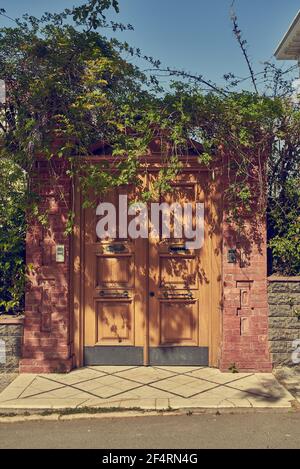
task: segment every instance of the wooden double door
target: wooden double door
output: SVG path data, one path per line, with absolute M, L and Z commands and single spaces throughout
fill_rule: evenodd
M 160 216 L 160 228 L 155 236 L 141 237 L 133 239 L 129 236 L 120 235 L 119 225 L 124 218 L 124 206 L 119 213 L 119 195 L 127 195 L 130 202 L 136 195 L 133 187 L 120 187 L 105 196 L 105 202 L 111 202 L 116 209 L 117 229 L 114 238 L 100 239 L 95 232 L 99 219 L 94 208 L 85 209 L 83 216 L 83 253 L 84 259 L 83 286 L 83 360 L 85 365 L 217 365 L 220 336 L 220 301 L 221 295 L 220 254 L 220 220 L 219 199 L 215 194 L 208 172 L 185 171 L 173 183 L 172 191 L 161 199 L 158 203 L 179 204 L 183 207 L 188 203 L 192 207 L 193 227 L 204 231 L 201 247 L 187 247 L 187 238 L 184 229 L 181 237 L 175 232 L 176 212 L 171 213 L 169 220 Z M 196 203 L 204 212 L 204 223 L 196 226 Z M 157 176 L 156 172 L 149 172 L 144 183 L 151 186 Z M 170 221 L 170 233 L 163 232 L 163 224 Z M 149 231 L 152 222 L 149 208 Z M 127 219 L 128 225 L 134 217 L 129 215 Z

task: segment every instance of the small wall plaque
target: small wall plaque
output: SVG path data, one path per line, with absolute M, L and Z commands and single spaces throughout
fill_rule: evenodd
M 232 263 L 233 264 L 237 263 L 237 250 L 235 249 L 230 249 L 228 250 L 227 259 L 228 263 Z
M 64 263 L 65 261 L 65 246 L 63 245 L 57 245 L 56 248 L 56 262 L 59 263 Z

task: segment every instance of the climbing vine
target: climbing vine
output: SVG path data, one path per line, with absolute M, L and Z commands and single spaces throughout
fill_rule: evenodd
M 24 285 L 24 235 L 26 231 L 25 213 L 38 218 L 41 223 L 47 224 L 47 216 L 39 210 L 38 198 L 28 183 L 33 173 L 35 157 L 41 154 L 50 161 L 54 156 L 68 162 L 68 174 L 72 182 L 79 175 L 84 195 L 92 188 L 101 194 L 113 187 L 139 181 L 137 177 L 143 157 L 154 138 L 160 138 L 167 165 L 160 173 L 153 194 L 145 192 L 140 195 L 146 200 L 162 192 L 170 190 L 170 183 L 181 169 L 179 157 L 187 153 L 187 141 L 195 142 L 195 153 L 202 165 L 217 167 L 228 172 L 229 184 L 224 197 L 230 207 L 229 220 L 238 225 L 250 211 L 268 215 L 269 246 L 273 254 L 273 269 L 286 274 L 300 274 L 299 167 L 300 141 L 300 113 L 298 105 L 291 100 L 291 84 L 288 71 L 281 72 L 272 64 L 266 63 L 263 70 L 256 75 L 247 57 L 250 80 L 254 86 L 253 92 L 242 88 L 247 79 L 237 79 L 232 72 L 224 75 L 225 85 L 221 87 L 201 76 L 163 67 L 161 63 L 124 43 L 107 37 L 106 30 L 131 30 L 132 26 L 107 20 L 106 12 L 111 8 L 118 14 L 119 8 L 117 0 L 91 0 L 82 5 L 56 14 L 45 13 L 40 19 L 27 15 L 20 19 L 11 19 L 11 26 L 0 28 L 0 79 L 5 80 L 6 98 L 0 106 L 0 162 L 1 166 L 0 201 L 1 252 L 0 311 L 16 311 L 21 308 Z M 102 167 L 84 163 L 82 156 L 91 154 L 91 144 L 100 142 L 111 149 L 116 171 L 110 172 L 104 163 Z M 237 18 L 233 13 L 233 31 L 243 52 L 247 56 L 246 45 L 238 25 Z M 143 71 L 129 60 L 128 55 L 147 62 L 147 70 Z M 170 80 L 168 88 L 164 90 L 160 80 L 160 74 L 167 74 Z M 72 230 L 74 211 L 70 205 L 67 232 Z M 265 180 L 263 167 L 268 158 L 269 183 Z M 1 16 L 8 16 L 4 10 L 0 10 Z M 169 152 L 164 152 L 167 139 Z M 265 89 L 258 89 L 261 82 Z M 84 204 L 89 204 L 87 195 Z

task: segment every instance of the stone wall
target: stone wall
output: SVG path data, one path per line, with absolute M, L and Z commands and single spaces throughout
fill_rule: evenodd
M 300 339 L 300 277 L 277 277 L 271 276 L 268 280 L 269 310 L 269 335 L 270 349 L 273 366 L 284 365 L 293 366 L 292 354 L 296 347 L 295 341 Z
M 22 352 L 23 328 L 23 319 L 16 318 L 12 318 L 0 317 L 0 373 L 14 373 L 19 371 L 19 362 L 21 358 Z

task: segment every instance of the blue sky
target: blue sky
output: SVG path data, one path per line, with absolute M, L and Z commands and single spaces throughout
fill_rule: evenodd
M 232 34 L 229 15 L 231 0 L 119 0 L 121 11 L 117 21 L 132 23 L 136 31 L 123 33 L 120 37 L 137 47 L 141 48 L 145 53 L 161 60 L 163 64 L 201 74 L 216 82 L 220 82 L 222 74 L 232 71 L 240 76 L 245 76 L 247 71 L 240 52 Z M 240 25 L 249 43 L 249 51 L 255 68 L 259 68 L 259 63 L 271 59 L 274 51 L 279 41 L 285 32 L 300 6 L 299 0 L 236 0 L 236 11 L 239 17 Z M 5 8 L 9 15 L 14 17 L 26 12 L 39 16 L 43 11 L 60 11 L 65 7 L 69 7 L 83 2 L 74 0 L 32 0 L 28 1 L 18 0 L 0 0 L 0 7 Z M 0 24 L 4 24 L 4 20 L 0 18 Z

